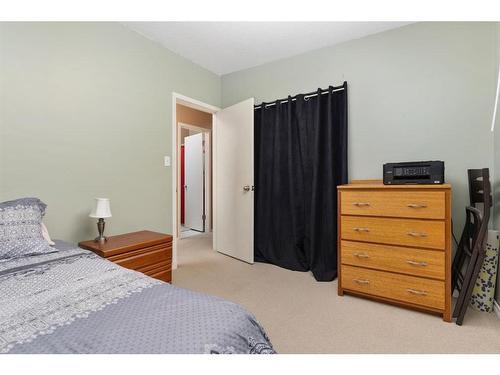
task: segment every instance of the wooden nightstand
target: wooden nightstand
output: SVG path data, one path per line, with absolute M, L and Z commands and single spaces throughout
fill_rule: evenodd
M 104 258 L 126 268 L 141 272 L 151 277 L 171 283 L 172 254 L 172 236 L 165 234 L 149 231 L 141 231 L 108 237 L 107 241 L 103 243 L 99 243 L 92 240 L 80 242 L 79 247 L 90 250 Z

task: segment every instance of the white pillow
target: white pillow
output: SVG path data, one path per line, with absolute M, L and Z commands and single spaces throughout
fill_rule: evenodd
M 51 240 L 50 236 L 46 227 L 42 221 L 41 225 L 42 233 L 43 238 L 47 241 L 50 246 L 54 246 L 55 244 L 55 242 Z

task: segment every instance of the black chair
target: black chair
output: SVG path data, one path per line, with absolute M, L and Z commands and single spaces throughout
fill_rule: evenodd
M 461 325 L 463 321 L 473 290 L 476 281 L 484 261 L 486 254 L 486 245 L 489 217 L 490 219 L 490 207 L 492 206 L 491 187 L 489 177 L 489 170 L 486 168 L 468 170 L 469 182 L 469 190 L 471 206 L 466 207 L 466 220 L 464 228 L 452 266 L 452 290 L 458 289 L 459 295 L 452 317 L 457 318 L 456 324 Z M 476 207 L 482 205 L 483 213 Z

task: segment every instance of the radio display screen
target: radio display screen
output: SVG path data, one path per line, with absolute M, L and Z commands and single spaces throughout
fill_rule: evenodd
M 417 166 L 413 167 L 409 166 L 411 167 L 398 167 L 394 168 L 394 178 L 403 178 L 407 179 L 416 178 L 430 178 L 430 167 L 426 166 Z

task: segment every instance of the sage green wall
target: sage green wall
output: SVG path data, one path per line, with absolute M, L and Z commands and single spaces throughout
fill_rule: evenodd
M 337 85 L 346 80 L 349 86 L 349 173 L 351 179 L 382 178 L 382 163 L 396 161 L 427 160 L 445 160 L 447 181 L 453 185 L 453 211 L 455 234 L 461 234 L 465 206 L 468 199 L 467 168 L 493 167 L 493 139 L 489 133 L 496 80 L 495 53 L 496 23 L 417 23 L 396 29 L 227 75 L 222 77 L 222 104 L 227 106 L 249 97 L 255 97 L 257 102 L 270 101 L 292 94 L 313 91 L 320 87 L 324 88 L 331 84 Z
M 220 78 L 117 23 L 0 23 L 0 201 L 26 196 L 37 196 L 49 205 L 45 222 L 53 237 L 77 241 L 95 236 L 95 222 L 88 217 L 94 197 L 110 197 L 113 217 L 107 221 L 107 234 L 143 229 L 171 232 L 171 168 L 163 167 L 163 155 L 171 155 L 172 95 L 173 91 L 219 106 L 221 93 Z

